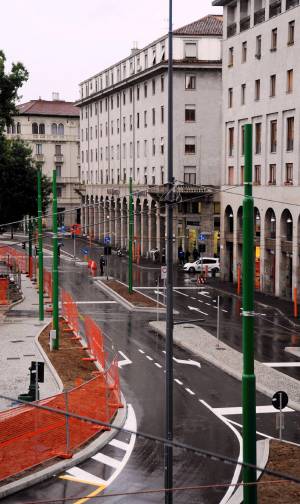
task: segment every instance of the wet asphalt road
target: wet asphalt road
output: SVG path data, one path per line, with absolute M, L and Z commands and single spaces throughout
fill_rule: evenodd
M 116 304 L 80 304 L 80 311 L 92 316 L 103 329 L 106 336 L 106 350 L 110 353 L 121 350 L 133 363 L 120 370 L 122 389 L 128 403 L 132 404 L 137 417 L 138 430 L 160 436 L 164 435 L 164 342 L 161 337 L 150 331 L 148 323 L 154 317 L 148 314 L 133 314 Z M 212 366 L 201 361 L 201 369 L 195 367 L 174 363 L 174 378 L 178 380 L 174 385 L 174 438 L 195 446 L 235 457 L 239 454 L 239 443 L 234 433 L 211 411 L 198 400 L 203 400 L 213 408 L 241 406 L 241 384 Z M 103 492 L 107 493 L 159 488 L 163 486 L 163 451 L 161 446 L 139 438 L 133 452 L 122 472 L 112 485 Z M 204 485 L 231 481 L 235 469 L 222 463 L 202 458 L 192 453 L 174 450 L 174 485 L 179 486 Z M 6 499 L 2 502 L 15 503 L 71 498 L 73 503 L 95 488 L 53 477 L 51 480 Z M 196 290 L 179 288 L 173 303 L 180 313 L 175 317 L 181 319 L 204 317 L 203 327 L 214 333 L 216 329 L 216 311 L 213 307 L 214 292 L 208 292 L 213 298 L 206 298 Z M 60 259 L 60 284 L 72 293 L 77 301 L 100 301 L 109 299 L 94 283 L 83 266 L 74 266 L 71 261 Z M 239 348 L 240 320 L 238 307 L 230 296 L 222 299 L 222 318 L 222 339 Z M 222 489 L 176 492 L 173 503 L 219 503 L 226 490 Z M 164 499 L 163 493 L 131 497 L 111 497 L 110 502 L 163 503 Z M 284 437 L 299 443 L 299 413 L 286 414 L 287 426 Z M 266 434 L 276 436 L 274 414 L 259 414 L 257 418 L 257 430 Z M 139 270 L 134 267 L 134 285 L 153 286 L 158 270 Z M 276 337 L 275 349 L 268 349 L 268 344 L 261 344 L 258 349 L 264 360 L 280 358 L 282 341 L 289 337 L 285 335 Z M 126 258 L 111 257 L 111 265 L 116 277 L 126 282 Z M 79 466 L 92 474 L 104 477 L 104 468 L 93 460 L 88 460 Z M 179 272 L 174 284 L 181 287 L 194 285 Z M 193 354 L 174 348 L 174 355 L 179 359 L 193 358 Z M 266 329 L 265 323 L 259 323 L 264 338 L 274 338 L 273 329 Z M 271 400 L 257 393 L 257 404 L 262 405 L 269 404 Z M 65 240 L 64 251 L 71 250 L 72 242 Z M 187 306 L 196 306 L 208 316 L 191 310 Z M 230 417 L 240 424 L 241 415 Z M 154 290 L 149 289 L 146 294 L 156 297 Z M 46 266 L 51 264 L 51 258 L 45 258 Z M 100 253 L 95 248 L 95 256 Z M 193 395 L 185 389 L 192 391 Z

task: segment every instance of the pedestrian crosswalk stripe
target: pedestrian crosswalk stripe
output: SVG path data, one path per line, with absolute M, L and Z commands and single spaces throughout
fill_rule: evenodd
M 120 464 L 120 461 L 108 456 L 103 454 L 104 453 L 97 453 L 96 455 L 92 456 L 92 459 L 102 463 L 106 465 L 108 465 L 114 468 L 118 468 Z

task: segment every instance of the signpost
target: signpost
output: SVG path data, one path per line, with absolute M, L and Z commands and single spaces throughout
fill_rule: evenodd
M 105 256 L 106 254 L 106 265 L 107 281 L 109 278 L 109 256 L 110 252 L 109 248 L 111 241 L 111 239 L 109 235 L 108 235 L 104 237 L 104 242 L 106 251 Z
M 278 391 L 273 395 L 272 402 L 274 408 L 278 410 L 279 410 L 279 414 L 276 415 L 276 427 L 279 431 L 279 436 L 280 442 L 282 439 L 282 432 L 284 428 L 284 414 L 282 411 L 288 404 L 288 395 L 283 391 Z

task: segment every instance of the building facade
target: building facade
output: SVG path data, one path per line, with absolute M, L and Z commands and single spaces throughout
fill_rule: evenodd
M 57 188 L 59 220 L 59 225 L 69 225 L 80 222 L 80 209 L 81 199 L 79 133 L 79 111 L 73 103 L 60 100 L 58 94 L 53 92 L 53 101 L 48 101 L 40 99 L 19 105 L 19 115 L 14 118 L 14 125 L 7 129 L 7 137 L 12 138 L 19 137 L 31 146 L 34 159 L 42 167 L 42 173 L 52 179 L 52 172 L 56 167 L 57 181 Z M 51 218 L 47 223 L 51 225 Z
M 299 290 L 300 274 L 299 268 L 300 216 L 299 198 L 300 170 L 300 136 L 299 132 L 300 90 L 296 84 L 300 71 L 300 15 L 299 0 L 216 0 L 212 5 L 224 7 L 223 49 L 223 162 L 221 202 L 221 270 L 224 278 L 236 281 L 238 267 L 242 259 L 242 208 L 244 153 L 243 125 L 250 122 L 253 126 L 253 190 L 255 205 L 255 232 L 256 288 L 264 292 L 291 299 L 294 286 Z
M 81 181 L 86 185 L 86 195 L 83 201 L 82 215 L 85 231 L 101 241 L 106 234 L 110 234 L 113 245 L 127 247 L 128 226 L 129 178 L 133 178 L 135 233 L 136 241 L 143 255 L 156 247 L 161 250 L 165 247 L 165 203 L 167 174 L 168 86 L 167 69 L 168 41 L 166 35 L 141 49 L 134 48 L 130 56 L 86 80 L 80 84 L 80 100 L 76 103 L 80 109 Z M 174 173 L 177 204 L 175 209 L 174 228 L 175 252 L 181 245 L 185 251 L 198 245 L 199 232 L 207 232 L 207 252 L 212 254 L 216 245 L 214 241 L 214 232 L 219 226 L 219 198 L 216 190 L 220 183 L 220 171 L 221 71 L 221 53 L 222 17 L 212 15 L 174 31 Z

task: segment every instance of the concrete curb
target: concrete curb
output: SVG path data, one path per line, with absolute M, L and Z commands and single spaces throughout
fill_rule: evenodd
M 223 342 L 219 342 L 224 351 L 219 350 L 217 356 L 213 355 L 217 345 L 217 339 L 207 331 L 190 323 L 189 328 L 198 330 L 198 338 L 194 338 L 195 344 L 185 341 L 181 327 L 181 333 L 179 334 L 180 327 L 175 325 L 173 338 L 176 345 L 189 351 L 215 366 L 234 378 L 240 381 L 242 380 L 242 353 L 230 347 Z M 261 362 L 255 361 L 256 385 L 256 389 L 260 392 L 272 398 L 276 390 L 285 390 L 289 397 L 289 402 L 288 406 L 296 411 L 300 411 L 300 398 L 299 381 L 274 369 L 263 365 Z M 165 338 L 165 322 L 155 322 L 149 322 L 150 326 L 161 335 Z M 202 334 L 208 343 L 200 347 L 199 343 Z M 235 363 L 235 366 L 229 364 L 230 360 Z
M 69 468 L 79 464 L 94 455 L 113 439 L 118 432 L 112 428 L 112 429 L 101 434 L 87 446 L 73 456 L 72 459 L 63 460 L 54 464 L 31 475 L 25 477 L 17 481 L 8 484 L 0 488 L 0 499 L 46 480 L 58 474 L 63 472 Z M 114 420 L 113 425 L 120 428 L 124 426 L 127 416 L 127 404 L 122 393 L 122 403 L 124 404 L 124 408 L 118 410 L 117 414 Z
M 62 392 L 64 388 L 63 383 L 54 367 L 51 362 L 46 353 L 42 347 L 39 342 L 39 338 L 41 334 L 44 330 L 46 328 L 51 324 L 51 321 L 50 321 L 46 323 L 35 337 L 35 343 L 45 362 L 53 376 L 53 377 L 57 384 L 59 388 L 60 392 Z
M 156 308 L 138 307 L 129 302 L 100 280 L 96 280 L 96 284 L 105 292 L 111 297 L 119 303 L 128 310 L 136 312 L 160 313 L 164 313 L 166 312 L 166 308 Z M 145 297 L 146 297 L 152 301 L 154 300 L 145 295 Z

